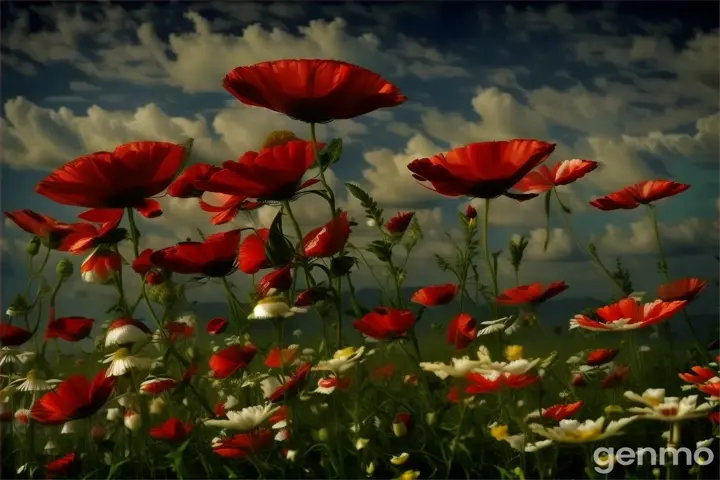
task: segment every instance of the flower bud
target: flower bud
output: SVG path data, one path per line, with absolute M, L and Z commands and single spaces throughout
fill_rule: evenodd
M 278 131 L 274 131 L 269 133 L 266 138 L 262 146 L 263 149 L 268 148 L 279 146 L 283 146 L 290 142 L 294 140 L 298 140 L 298 138 L 292 131 L 286 130 L 280 130 Z
M 132 431 L 138 431 L 142 425 L 142 419 L 140 414 L 134 411 L 130 410 L 125 413 L 124 418 L 124 423 L 125 427 Z
M 21 316 L 28 313 L 28 306 L 27 301 L 23 295 L 18 294 L 14 298 L 8 307 L 6 314 L 11 317 Z
M 122 267 L 122 258 L 119 253 L 111 250 L 97 248 L 86 259 L 81 266 L 81 272 L 82 278 L 85 282 L 104 285 L 109 283 L 113 280 L 114 276 Z
M 412 425 L 412 415 L 409 413 L 400 413 L 397 414 L 393 423 L 392 428 L 393 432 L 396 437 L 402 437 L 407 435 L 408 431 Z
M 40 239 L 36 236 L 34 236 L 29 242 L 26 247 L 26 251 L 30 256 L 34 256 L 38 254 L 40 247 L 41 243 Z
M 105 429 L 102 426 L 98 425 L 92 425 L 94 426 L 91 428 L 90 435 L 93 441 L 99 442 L 102 441 L 105 437 L 106 433 Z
M 477 212 L 475 208 L 470 204 L 467 205 L 465 215 L 468 220 L 476 219 L 477 217 Z
M 329 439 L 329 433 L 328 429 L 324 428 L 322 428 L 318 430 L 317 429 L 316 434 L 317 440 L 321 442 L 327 442 Z
M 375 466 L 374 462 L 371 461 L 366 467 L 365 469 L 366 473 L 368 476 L 372 476 L 375 470 Z
M 165 307 L 169 307 L 175 304 L 179 297 L 176 287 L 172 282 L 164 282 L 157 285 L 150 286 L 147 291 L 151 300 L 160 305 Z
M 164 411 L 166 404 L 165 400 L 160 397 L 155 397 L 150 403 L 149 410 L 152 415 L 160 415 Z
M 108 421 L 113 422 L 117 421 L 121 419 L 121 410 L 118 408 L 108 408 L 106 417 Z
M 58 262 L 56 266 L 56 272 L 59 277 L 64 278 L 68 278 L 72 275 L 74 271 L 74 267 L 71 261 L 66 258 L 61 258 Z
M 436 413 L 434 412 L 427 412 L 425 416 L 425 419 L 428 426 L 432 426 L 436 423 L 437 417 Z

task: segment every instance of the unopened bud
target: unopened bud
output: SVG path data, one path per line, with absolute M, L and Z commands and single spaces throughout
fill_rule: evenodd
M 316 431 L 317 440 L 321 442 L 327 442 L 329 439 L 329 432 L 326 428 L 322 428 Z
M 36 236 L 34 236 L 29 242 L 26 247 L 26 251 L 30 256 L 34 256 L 38 254 L 40 247 L 41 243 L 40 239 Z
M 434 412 L 427 412 L 425 416 L 426 422 L 428 426 L 432 426 L 436 423 L 437 417 L 436 413 Z
M 124 423 L 125 427 L 132 431 L 138 431 L 142 425 L 142 418 L 140 414 L 136 412 L 132 411 L 127 411 L 124 416 Z
M 23 295 L 18 294 L 14 298 L 10 304 L 6 312 L 7 316 L 13 317 L 25 315 L 28 311 L 28 305 L 27 301 Z
M 71 261 L 66 258 L 61 258 L 58 262 L 56 266 L 56 272 L 59 277 L 64 278 L 68 278 L 72 275 L 74 271 L 74 267 Z

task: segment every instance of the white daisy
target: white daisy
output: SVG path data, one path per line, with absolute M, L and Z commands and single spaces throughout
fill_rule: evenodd
M 524 374 L 535 367 L 539 363 L 541 359 L 529 359 L 521 358 L 523 353 L 522 347 L 515 345 L 506 347 L 506 351 L 509 361 L 503 362 L 492 361 L 490 355 L 489 350 L 484 346 L 480 346 L 478 350 L 478 358 L 484 364 L 477 370 L 490 371 L 494 371 L 513 374 L 513 375 Z
M 131 355 L 129 349 L 125 348 L 119 348 L 117 351 L 106 356 L 102 363 L 110 363 L 105 374 L 108 376 L 122 376 L 132 370 L 149 369 L 153 362 L 150 358 Z
M 52 440 L 48 440 L 44 447 L 44 451 L 48 454 L 52 455 L 57 453 L 58 451 L 58 447 L 56 443 Z
M 12 381 L 9 385 L 15 387 L 16 391 L 26 392 L 47 391 L 55 387 L 53 386 L 61 381 L 55 379 L 51 380 L 45 380 L 39 371 L 31 368 L 25 375 Z
M 82 421 L 80 420 L 70 420 L 72 421 L 65 422 L 61 430 L 61 434 L 75 434 Z
M 0 367 L 7 363 L 20 364 L 25 363 L 35 357 L 35 352 L 27 351 L 20 352 L 16 351 L 11 348 L 7 347 L 2 347 L 0 350 Z
M 122 419 L 122 413 L 120 408 L 112 407 L 113 408 L 108 408 L 107 411 L 106 417 L 108 421 L 113 422 L 118 421 Z
M 639 417 L 633 416 L 609 422 L 605 427 L 605 418 L 601 417 L 596 420 L 587 420 L 583 422 L 570 419 L 564 419 L 559 422 L 558 426 L 553 427 L 549 427 L 535 423 L 529 425 L 530 430 L 539 435 L 559 443 L 587 443 L 602 440 L 609 437 L 623 434 L 622 429 Z
M 313 367 L 313 370 L 322 371 L 332 371 L 338 373 L 342 373 L 355 366 L 364 353 L 364 347 L 355 348 L 351 346 L 337 351 L 334 354 L 332 359 L 319 361 L 316 366 Z
M 105 347 L 110 347 L 120 345 L 132 344 L 146 340 L 151 334 L 150 330 L 142 323 L 133 319 L 120 319 L 111 323 L 105 335 Z
M 663 421 L 674 422 L 706 416 L 713 408 L 712 403 L 708 402 L 697 405 L 698 395 L 692 395 L 683 398 L 675 397 L 665 397 L 665 389 L 648 389 L 641 396 L 635 393 L 630 391 L 625 392 L 625 397 L 633 401 L 644 404 L 646 407 L 632 407 L 627 410 L 638 415 L 642 418 Z
M 260 320 L 281 318 L 285 318 L 293 316 L 297 313 L 303 313 L 307 311 L 307 308 L 295 307 L 290 307 L 287 302 L 284 296 L 279 295 L 273 296 L 271 295 L 259 300 L 255 306 L 252 312 L 247 318 L 253 320 Z
M 248 431 L 258 427 L 268 419 L 273 413 L 277 411 L 280 407 L 267 403 L 268 404 L 248 407 L 238 411 L 228 411 L 226 414 L 228 418 L 227 420 L 210 419 L 205 421 L 205 425 L 231 429 L 233 430 Z

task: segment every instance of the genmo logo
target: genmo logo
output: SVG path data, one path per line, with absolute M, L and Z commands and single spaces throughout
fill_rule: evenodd
M 658 449 L 649 447 L 641 447 L 635 450 L 625 446 L 615 451 L 614 448 L 601 447 L 594 450 L 593 454 L 594 468 L 598 473 L 605 474 L 612 472 L 616 464 L 624 466 L 636 465 L 640 466 L 645 465 L 659 466 L 670 465 L 675 466 L 710 465 L 714 460 L 714 452 L 710 448 L 702 447 L 692 450 L 686 447 L 677 448 L 671 447 L 663 447 Z

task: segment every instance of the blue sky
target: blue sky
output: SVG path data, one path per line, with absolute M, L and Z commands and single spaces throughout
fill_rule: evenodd
M 350 121 L 335 122 L 319 132 L 326 139 L 340 135 L 346 140 L 345 155 L 332 176 L 341 190 L 341 181 L 357 181 L 389 211 L 416 210 L 426 233 L 424 245 L 409 268 L 411 286 L 447 280 L 432 264 L 431 253 L 452 254 L 445 233 L 457 236 L 456 214 L 468 201 L 443 199 L 417 186 L 404 166 L 412 160 L 472 142 L 527 137 L 559 143 L 548 165 L 571 158 L 598 160 L 602 167 L 562 193 L 573 208 L 573 232 L 583 246 L 592 238 L 607 261 L 621 254 L 640 289 L 654 290 L 657 283 L 652 232 L 644 208 L 629 212 L 596 212 L 586 202 L 639 180 L 666 178 L 692 184 L 691 190 L 659 204 L 661 231 L 671 259 L 671 275 L 717 278 L 718 224 L 718 7 L 711 2 L 694 2 L 691 8 L 676 2 L 580 4 L 451 2 L 350 4 L 292 3 L 141 3 L 16 4 L 2 3 L 2 96 L 3 108 L 2 209 L 6 211 L 29 208 L 69 222 L 79 210 L 55 205 L 34 193 L 34 185 L 55 167 L 78 156 L 135 140 L 195 141 L 194 161 L 221 162 L 258 148 L 267 132 L 285 127 L 307 136 L 307 127 L 266 111 L 242 106 L 220 87 L 224 74 L 235 66 L 283 58 L 335 58 L 359 64 L 385 75 L 410 98 L 405 105 Z M 541 199 L 521 205 L 504 199 L 493 204 L 491 242 L 494 250 L 503 248 L 513 233 L 532 237 L 522 277 L 525 282 L 565 280 L 572 286 L 567 295 L 605 297 L 609 292 L 602 279 L 588 274 L 589 265 L 555 210 L 550 248 L 542 253 L 544 237 Z M 165 217 L 142 225 L 147 247 L 163 247 L 194 234 L 196 226 L 210 231 L 209 219 L 193 202 L 164 198 Z M 6 222 L 3 233 L 3 300 L 15 294 L 8 286 L 24 279 L 19 249 L 27 237 Z M 297 206 L 304 230 L 326 223 L 323 207 L 309 200 Z M 342 191 L 341 202 L 361 224 L 356 230 L 356 244 L 372 241 L 371 233 L 362 225 L 361 208 Z M 501 284 L 511 286 L 510 266 L 501 261 Z M 268 223 L 272 210 L 261 211 L 257 222 Z M 95 287 L 73 286 L 79 293 Z

